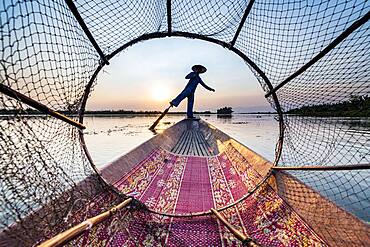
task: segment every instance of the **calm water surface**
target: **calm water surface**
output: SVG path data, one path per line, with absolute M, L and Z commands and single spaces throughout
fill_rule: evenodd
M 99 167 L 130 151 L 135 147 L 146 141 L 154 135 L 148 128 L 156 120 L 157 116 L 146 116 L 135 115 L 131 116 L 113 116 L 85 117 L 84 122 L 88 128 L 85 132 L 85 139 L 90 153 L 96 165 Z M 267 159 L 273 161 L 274 157 L 275 144 L 278 138 L 278 121 L 275 120 L 276 115 L 234 114 L 232 118 L 219 118 L 215 115 L 205 115 L 200 118 L 210 123 Z M 166 129 L 184 118 L 183 116 L 173 115 L 169 115 L 162 120 L 158 127 L 160 129 Z

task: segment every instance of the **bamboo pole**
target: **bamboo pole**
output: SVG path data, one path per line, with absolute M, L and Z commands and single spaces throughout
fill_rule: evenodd
M 242 18 L 240 22 L 237 30 L 231 42 L 230 43 L 231 46 L 234 46 L 239 35 L 243 27 L 248 15 L 249 15 L 251 9 L 255 1 L 256 0 L 250 0 L 249 3 L 246 8 Z
M 236 238 L 250 247 L 256 247 L 260 246 L 256 244 L 252 239 L 248 237 L 238 230 L 231 225 L 216 209 L 212 208 L 211 207 L 211 212 L 221 221 Z
M 328 53 L 332 50 L 350 35 L 368 21 L 369 21 L 370 17 L 370 11 L 369 11 L 363 16 L 357 20 L 342 33 L 336 38 L 327 46 L 323 49 L 314 57 L 299 69 L 279 84 L 277 85 L 267 93 L 266 92 L 265 98 L 267 98 L 272 94 L 274 93 L 286 84 L 301 74 L 318 61 L 322 58 Z
M 168 35 L 171 36 L 172 28 L 172 21 L 171 6 L 171 0 L 167 0 L 167 21 L 168 31 Z
M 39 247 L 51 247 L 60 246 L 66 243 L 76 237 L 80 235 L 85 231 L 102 222 L 108 218 L 116 213 L 116 212 L 130 204 L 132 202 L 132 198 L 129 198 L 109 210 L 98 215 L 94 217 L 90 218 L 79 224 L 71 228 L 40 244 Z
M 5 85 L 0 83 L 0 92 L 3 93 L 8 96 L 28 105 L 36 109 L 41 112 L 49 115 L 61 120 L 81 129 L 85 129 L 86 127 L 80 123 L 62 114 L 51 109 L 45 105 L 9 87 Z
M 104 63 L 104 64 L 109 65 L 109 61 L 108 60 L 99 46 L 88 28 L 85 22 L 81 16 L 76 6 L 73 1 L 74 0 L 65 0 L 70 10 L 75 17 L 80 26 L 90 41 L 93 46 L 94 47 Z
M 274 166 L 270 168 L 273 170 L 301 170 L 320 171 L 325 171 L 348 170 L 355 170 L 366 169 L 370 169 L 370 164 L 357 164 L 355 165 L 350 165 L 330 166 L 306 166 L 290 167 L 286 167 Z
M 172 106 L 171 104 L 158 118 L 150 127 L 149 130 L 154 130 L 154 129 L 163 117 L 167 114 L 169 110 Z

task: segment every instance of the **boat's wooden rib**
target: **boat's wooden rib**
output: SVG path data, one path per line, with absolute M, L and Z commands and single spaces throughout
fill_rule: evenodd
M 180 140 L 182 141 L 180 141 L 176 144 L 178 148 L 177 147 L 177 151 L 174 152 L 176 153 L 182 153 L 184 149 L 184 146 L 186 142 L 187 137 L 188 139 L 188 134 L 190 134 L 186 131 L 184 131 L 182 135 L 184 137 Z
M 200 129 L 186 129 L 182 134 L 180 138 L 176 144 L 172 149 L 171 151 L 174 153 L 183 155 L 202 156 L 211 156 L 211 153 L 209 151 L 209 147 L 210 147 L 208 143 L 205 139 Z
M 184 142 L 182 146 L 184 148 L 180 149 L 180 154 L 185 154 L 187 152 L 188 146 L 190 135 L 191 133 L 188 131 L 186 131 L 186 139 L 185 137 Z
M 194 152 L 193 147 L 194 149 L 193 142 L 194 135 L 193 131 L 190 131 L 190 137 L 188 141 L 188 149 L 185 155 L 194 156 Z
M 195 153 L 194 152 L 194 150 L 193 150 L 195 142 L 194 138 L 195 136 L 195 131 L 193 130 L 189 131 L 191 132 L 191 136 L 190 143 L 189 153 Z M 190 155 L 192 154 L 188 154 Z
M 209 156 L 212 154 L 209 151 L 209 145 L 207 141 L 205 140 L 204 135 L 200 132 L 198 132 L 198 142 L 202 151 L 203 155 L 205 156 Z
M 190 132 L 188 131 L 184 132 L 186 133 L 186 135 L 183 141 L 183 144 L 180 146 L 182 147 L 179 152 L 179 154 L 183 154 L 186 153 L 187 147 L 188 149 L 188 143 L 190 136 Z
M 191 153 L 194 155 L 200 156 L 199 155 L 197 147 L 197 141 L 196 137 L 197 133 L 196 131 L 192 131 L 192 149 Z
M 171 151 L 175 153 L 179 153 L 179 151 L 184 142 L 185 137 L 186 133 L 187 132 L 183 132 L 181 135 L 180 139 L 179 140 L 176 144 L 172 149 Z
M 197 155 L 200 156 L 206 156 L 206 154 L 204 153 L 200 144 L 199 136 L 199 132 L 195 132 L 194 140 L 195 142 L 195 147 L 197 151 Z
M 181 154 L 186 155 L 192 155 L 190 154 L 191 150 L 192 142 L 192 137 L 193 135 L 192 131 L 188 131 L 189 135 L 187 139 L 186 140 L 186 146 L 185 151 Z

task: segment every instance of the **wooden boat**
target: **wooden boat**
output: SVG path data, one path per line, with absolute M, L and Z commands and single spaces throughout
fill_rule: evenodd
M 0 98 L 0 246 L 32 246 L 38 244 L 49 246 L 68 244 L 72 246 L 295 246 L 370 246 L 370 174 L 369 131 L 367 127 L 369 88 L 370 13 L 368 1 L 101 1 L 65 1 L 4 1 L 0 8 L 2 39 Z M 181 121 L 100 170 L 93 166 L 84 142 L 84 118 L 89 97 L 100 81 L 99 76 L 118 55 L 140 42 L 168 37 L 195 39 L 215 44 L 228 50 L 245 62 L 263 91 L 264 96 L 278 115 L 279 133 L 274 164 L 265 159 L 218 129 L 203 121 Z M 227 87 L 233 88 L 233 80 L 229 75 L 242 68 L 238 66 L 215 66 L 210 71 L 214 75 L 223 73 Z M 145 74 L 142 64 L 137 64 L 138 73 Z M 142 53 L 138 58 L 145 60 L 148 54 Z M 144 96 L 139 89 L 136 96 Z
M 354 242 L 358 246 L 365 245 L 370 241 L 368 225 L 328 200 L 295 178 L 282 171 L 273 171 L 272 163 L 205 121 L 185 120 L 181 121 L 107 165 L 100 171 L 102 178 L 116 190 L 131 198 L 123 197 L 120 204 L 115 193 L 111 191 L 91 195 L 96 203 L 92 205 L 82 205 L 79 210 L 72 212 L 77 226 L 50 239 L 44 246 L 53 246 L 73 240 L 73 245 L 142 246 L 237 246 L 241 245 L 258 246 L 312 246 L 341 245 Z M 3 235 L 0 239 L 5 243 L 15 245 L 19 244 L 16 240 Z M 320 205 L 322 219 L 313 213 L 316 209 L 316 205 Z M 333 212 L 340 216 L 339 221 L 328 220 Z M 116 208 L 106 211 L 104 205 L 118 204 Z M 45 236 L 45 228 L 32 234 Z M 96 218 L 86 221 L 86 211 Z M 77 185 L 82 187 L 91 182 L 87 180 Z M 32 214 L 24 220 L 30 222 L 34 219 Z M 347 232 L 353 232 L 353 238 L 348 238 Z M 297 190 L 302 196 L 297 200 Z M 13 232 L 20 230 L 14 225 Z

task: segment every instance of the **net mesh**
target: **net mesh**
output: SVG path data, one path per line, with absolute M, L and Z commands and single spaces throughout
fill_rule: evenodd
M 248 57 L 255 65 L 248 64 L 266 93 L 286 79 L 316 56 L 355 22 L 370 12 L 370 2 L 351 0 L 309 1 L 305 0 L 267 1 L 177 1 L 118 1 L 75 1 L 76 7 L 89 30 L 104 54 L 108 56 L 135 39 L 174 35 L 210 40 L 226 47 L 236 38 L 233 48 Z M 110 190 L 101 181 L 85 153 L 78 128 L 34 109 L 19 100 L 0 93 L 0 229 L 0 238 L 10 238 L 26 245 L 32 245 L 70 227 L 87 216 L 74 219 L 70 213 L 96 203 L 96 195 Z M 354 30 L 323 57 L 279 89 L 276 93 L 280 107 L 271 95 L 268 99 L 274 108 L 283 112 L 284 140 L 279 166 L 343 166 L 370 163 L 370 87 L 369 58 L 370 40 L 369 23 L 367 19 L 360 27 Z M 93 74 L 99 68 L 101 59 L 65 1 L 25 1 L 5 0 L 0 3 L 1 48 L 0 83 L 76 120 L 84 110 L 84 101 L 95 85 Z M 292 171 L 275 173 L 276 187 L 280 196 L 285 200 L 326 240 L 336 238 L 339 244 L 366 244 L 366 240 L 353 237 L 359 232 L 347 225 L 346 219 L 355 215 L 362 224 L 370 221 L 370 171 L 354 169 L 346 171 Z M 145 219 L 144 214 L 156 217 L 137 206 L 130 216 L 134 220 Z M 99 210 L 107 209 L 123 199 L 111 191 L 112 200 L 99 206 Z M 317 193 L 340 208 L 330 206 L 317 205 Z M 113 229 L 126 229 L 117 215 L 112 221 L 116 222 Z M 342 232 L 341 239 L 332 232 L 333 225 Z M 168 29 L 168 2 L 170 6 L 171 34 Z M 250 11 L 243 24 L 242 18 L 251 3 Z M 161 226 L 156 220 L 150 227 L 158 230 Z M 137 223 L 137 231 L 149 226 Z M 189 218 L 189 222 L 198 220 Z

